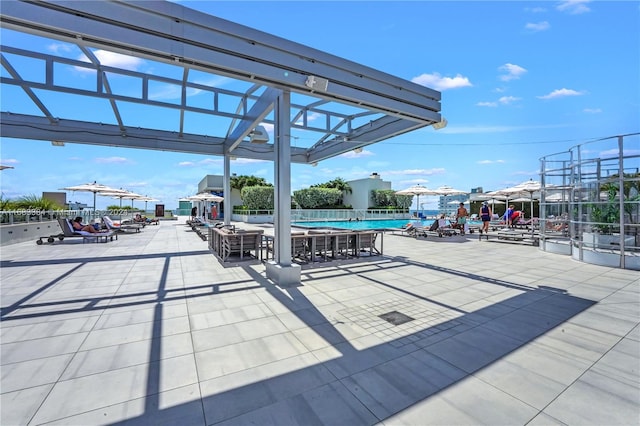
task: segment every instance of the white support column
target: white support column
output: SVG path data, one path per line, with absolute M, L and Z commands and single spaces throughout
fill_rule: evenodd
M 291 170 L 290 121 L 290 91 L 283 91 L 277 98 L 274 111 L 275 115 L 274 141 L 275 157 L 274 178 L 275 182 L 274 219 L 274 260 L 267 263 L 266 268 L 267 277 L 280 285 L 296 285 L 301 283 L 301 267 L 291 262 Z
M 230 157 L 231 157 L 228 153 L 224 155 L 223 176 L 223 182 L 224 204 L 224 216 L 223 221 L 225 225 L 230 225 L 232 213 L 231 195 L 230 178 Z

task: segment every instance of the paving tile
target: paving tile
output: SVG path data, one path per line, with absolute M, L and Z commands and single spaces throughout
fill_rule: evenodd
M 205 410 L 207 422 L 210 424 L 233 418 L 289 398 L 311 389 L 317 388 L 328 383 L 335 381 L 335 377 L 312 356 L 308 354 L 303 354 L 291 358 L 255 367 L 213 379 L 201 382 Z
M 1 389 L 2 393 L 11 392 L 38 386 L 57 382 L 73 356 L 72 354 L 61 355 L 19 362 L 0 366 L 2 388 Z
M 290 333 L 275 335 L 218 348 L 196 352 L 196 358 L 200 380 L 205 380 L 246 369 L 273 362 L 280 359 L 296 356 L 306 352 L 306 348 Z
M 82 345 L 80 350 L 86 350 L 149 339 L 160 336 L 164 336 L 183 333 L 189 331 L 188 317 L 182 317 L 163 319 L 160 311 L 158 311 L 157 320 L 143 323 L 128 325 L 114 328 L 110 328 L 95 330 L 89 333 Z
M 383 419 L 415 404 L 466 376 L 465 372 L 454 367 L 435 356 L 422 352 L 422 355 L 406 355 L 344 378 L 340 381 L 377 417 Z
M 538 373 L 534 368 L 519 362 L 519 358 L 515 358 L 515 362 L 510 362 L 511 357 L 507 356 L 506 358 L 497 363 L 492 364 L 476 372 L 474 376 L 480 379 L 525 403 L 540 410 L 546 407 L 549 403 L 555 399 L 558 394 L 564 391 L 567 385 L 547 376 Z
M 522 345 L 521 341 L 503 335 L 483 326 L 479 326 L 470 330 L 457 334 L 452 337 L 426 347 L 427 351 L 447 361 L 457 367 L 467 372 L 471 373 L 484 366 L 494 362 Z
M 32 421 L 37 424 L 49 422 L 86 412 L 136 399 L 192 384 L 198 383 L 193 355 L 186 355 L 147 364 L 119 369 L 59 382 L 55 385 Z
M 161 336 L 151 340 L 144 340 L 103 347 L 77 352 L 69 364 L 61 378 L 63 380 L 67 380 L 80 377 L 138 365 L 143 365 L 147 363 L 194 353 L 191 343 L 191 337 L 189 333 L 183 333 L 166 336 Z
M 46 384 L 48 385 L 36 386 L 27 388 L 11 392 L 3 392 L 0 396 L 0 424 L 5 425 L 27 425 L 40 407 L 40 406 L 47 396 L 54 384 Z
M 51 337 L 63 335 L 70 335 L 76 333 L 89 332 L 94 326 L 99 317 L 97 316 L 74 318 L 59 320 L 54 320 L 46 322 L 24 325 L 17 324 L 12 327 L 3 327 L 1 333 L 2 344 L 6 343 L 17 342 L 28 339 L 37 339 L 47 337 Z
M 486 383 L 470 376 L 465 379 L 447 388 L 439 393 L 392 416 L 385 419 L 383 423 L 389 425 L 476 425 L 480 424 L 495 425 L 524 425 L 538 414 L 538 410 Z
M 118 424 L 147 426 L 152 425 L 175 425 L 204 426 L 205 423 L 198 386 L 193 384 L 141 398 L 134 399 L 121 403 L 103 407 L 76 415 L 72 415 L 46 424 L 77 426 L 79 425 Z
M 564 392 L 543 411 L 545 413 L 567 424 L 612 425 L 625 425 L 638 424 L 640 420 L 640 386 L 638 382 L 632 385 L 618 381 L 595 372 L 587 372 L 575 383 Z
M 0 347 L 0 359 L 3 365 L 13 363 L 31 360 L 46 358 L 59 355 L 70 354 L 76 352 L 88 334 L 85 332 L 68 335 L 50 337 L 3 344 Z
M 237 425 L 254 424 L 280 426 L 285 425 L 338 425 L 375 424 L 378 420 L 354 397 L 341 385 L 337 381 L 329 384 L 310 390 L 268 406 L 220 423 L 218 425 Z

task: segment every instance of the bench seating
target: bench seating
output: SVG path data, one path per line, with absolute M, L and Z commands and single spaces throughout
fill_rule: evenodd
M 208 241 L 210 250 L 223 262 L 251 260 L 259 259 L 262 246 L 262 242 L 263 230 L 244 230 L 210 227 Z
M 316 229 L 305 232 L 292 232 L 291 239 L 291 260 L 298 263 L 309 264 L 344 259 L 358 258 L 362 256 L 371 256 L 382 255 L 383 250 L 382 243 L 382 237 L 378 238 L 378 235 L 382 235 L 384 231 L 378 230 L 352 231 L 342 230 Z M 269 235 L 263 235 L 264 260 L 273 259 L 274 236 Z

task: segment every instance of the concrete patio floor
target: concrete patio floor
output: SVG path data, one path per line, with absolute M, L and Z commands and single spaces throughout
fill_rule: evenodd
M 223 267 L 181 217 L 104 244 L 65 241 L 39 246 L 30 241 L 1 247 L 1 425 L 75 424 L 276 425 L 543 425 L 633 425 L 640 424 L 640 273 L 585 264 L 564 256 L 542 252 L 535 247 L 479 241 L 475 236 L 423 239 L 385 234 L 383 257 L 303 269 L 301 286 L 280 288 L 265 278 L 265 266 L 255 262 L 237 267 Z M 390 312 L 395 319 L 407 317 L 412 320 L 396 326 L 379 317 Z

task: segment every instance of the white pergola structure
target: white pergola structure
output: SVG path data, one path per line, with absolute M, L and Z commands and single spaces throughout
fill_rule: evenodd
M 274 161 L 275 205 L 275 260 L 267 266 L 267 276 L 279 284 L 300 283 L 300 268 L 291 262 L 290 166 L 292 162 L 316 165 L 319 161 L 430 125 L 442 126 L 445 122 L 440 116 L 440 92 L 321 51 L 167 1 L 40 1 L 36 2 L 10 1 L 2 4 L 0 22 L 3 29 L 41 37 L 68 44 L 76 51 L 75 56 L 47 51 L 27 50 L 4 37 L 0 46 L 3 71 L 1 80 L 3 93 L 0 129 L 2 137 L 147 149 L 224 156 L 224 194 L 230 194 L 230 161 L 232 157 Z M 154 73 L 148 73 L 102 61 L 104 51 L 154 63 Z M 135 108 L 144 108 L 146 114 L 175 118 L 157 120 L 159 125 L 139 124 Z M 32 100 L 31 108 L 23 113 L 11 101 L 11 89 Z M 83 70 L 82 84 L 60 84 L 60 75 Z M 119 90 L 118 83 L 125 79 L 138 86 L 136 91 Z M 177 92 L 176 98 L 168 99 L 154 95 L 161 88 Z M 99 119 L 87 113 L 95 105 L 105 105 Z M 73 113 L 60 105 L 77 102 Z M 272 140 L 265 136 L 265 127 L 273 127 Z

